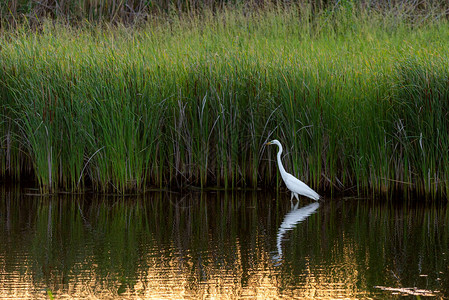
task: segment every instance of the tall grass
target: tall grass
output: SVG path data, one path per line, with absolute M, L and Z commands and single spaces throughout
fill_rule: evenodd
M 411 0 L 315 0 L 252 0 L 248 1 L 226 0 L 210 0 L 206 1 L 196 0 L 177 1 L 169 0 L 128 0 L 124 1 L 106 0 L 57 1 L 53 0 L 10 0 L 0 2 L 0 26 L 15 26 L 25 19 L 36 25 L 41 23 L 41 20 L 48 18 L 56 18 L 63 19 L 67 22 L 74 24 L 85 21 L 91 22 L 107 22 L 111 24 L 136 24 L 164 16 L 170 16 L 181 14 L 192 16 L 204 13 L 206 11 L 218 12 L 227 7 L 234 6 L 243 7 L 248 14 L 255 9 L 264 9 L 273 5 L 296 5 L 309 6 L 313 15 L 325 10 L 332 10 L 342 5 L 347 6 L 353 6 L 357 5 L 370 9 L 384 11 L 395 14 L 400 14 L 409 18 L 427 16 L 436 12 L 443 12 L 447 17 L 449 4 L 446 0 L 423 0 L 419 1 Z
M 309 18 L 310 12 L 303 6 L 280 9 L 274 7 L 249 15 L 238 10 L 224 10 L 217 15 L 205 13 L 200 17 L 175 18 L 136 29 L 118 26 L 107 29 L 93 26 L 77 29 L 47 21 L 39 32 L 31 31 L 26 25 L 4 32 L 0 39 L 1 150 L 2 176 L 16 176 L 27 167 L 34 173 L 44 193 L 61 189 L 74 191 L 90 187 L 100 191 L 141 191 L 150 186 L 215 186 L 229 188 L 279 185 L 280 181 L 272 149 L 265 149 L 264 142 L 275 137 L 282 141 L 286 151 L 283 160 L 288 170 L 321 191 L 381 192 L 412 191 L 436 197 L 448 195 L 449 143 L 448 101 L 449 51 L 447 22 L 442 19 L 409 20 L 399 15 L 362 10 L 347 5 Z

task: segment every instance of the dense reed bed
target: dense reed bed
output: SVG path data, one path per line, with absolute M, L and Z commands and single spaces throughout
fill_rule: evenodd
M 55 18 L 62 19 L 71 24 L 87 21 L 91 23 L 104 22 L 111 24 L 124 24 L 133 25 L 147 22 L 151 19 L 181 14 L 192 15 L 201 14 L 205 11 L 219 12 L 224 8 L 232 6 L 238 6 L 249 13 L 256 9 L 263 9 L 275 5 L 294 5 L 309 6 L 314 15 L 326 10 L 332 10 L 343 5 L 356 5 L 368 9 L 386 11 L 409 17 L 421 16 L 427 17 L 435 13 L 442 12 L 446 17 L 449 13 L 449 2 L 445 0 L 316 0 L 189 0 L 182 1 L 170 0 L 83 0 L 79 1 L 57 0 L 11 0 L 0 2 L 0 26 L 13 27 L 25 20 L 37 26 L 46 18 Z
M 277 138 L 285 145 L 284 163 L 287 169 L 320 191 L 341 191 L 353 193 L 411 191 L 435 198 L 448 195 L 449 161 L 449 29 L 444 18 L 410 19 L 405 15 L 358 9 L 348 4 L 310 18 L 311 10 L 301 6 L 280 9 L 276 7 L 250 14 L 235 10 L 223 10 L 219 14 L 205 13 L 197 17 L 175 17 L 136 28 L 93 26 L 75 28 L 47 21 L 39 31 L 32 31 L 25 25 L 3 32 L 0 39 L 0 115 L 0 164 L 3 177 L 19 178 L 22 172 L 34 174 L 43 193 L 60 190 L 76 191 L 91 187 L 96 190 L 117 192 L 142 191 L 149 187 L 213 186 L 226 188 L 267 186 L 278 186 L 280 182 L 273 152 L 263 146 L 268 139 Z

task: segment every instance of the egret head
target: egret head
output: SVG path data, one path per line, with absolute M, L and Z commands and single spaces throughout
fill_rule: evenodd
M 275 144 L 279 146 L 281 146 L 280 142 L 279 141 L 275 139 L 276 140 L 273 140 L 269 142 L 266 143 L 266 145 L 270 145 Z

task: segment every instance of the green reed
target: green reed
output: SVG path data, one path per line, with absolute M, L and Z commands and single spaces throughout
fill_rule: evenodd
M 76 29 L 47 21 L 38 33 L 23 25 L 0 36 L 0 76 L 1 113 L 0 134 L 2 176 L 17 175 L 27 169 L 34 174 L 43 192 L 62 190 L 80 190 L 91 187 L 99 191 L 142 191 L 149 186 L 250 187 L 280 185 L 274 149 L 267 150 L 263 145 L 268 139 L 278 138 L 284 144 L 286 169 L 321 191 L 378 192 L 411 191 L 438 197 L 448 194 L 449 145 L 448 100 L 448 29 L 445 21 L 433 19 L 409 20 L 404 17 L 343 7 L 318 14 L 313 19 L 305 8 L 269 9 L 248 15 L 235 9 L 191 18 L 179 17 L 142 27 L 128 28 L 121 26 L 106 28 L 87 26 Z
M 184 14 L 188 16 L 194 16 L 210 12 L 219 12 L 227 7 L 243 6 L 247 14 L 251 14 L 254 10 L 261 9 L 275 5 L 282 6 L 307 6 L 309 10 L 309 16 L 328 11 L 333 11 L 340 7 L 351 9 L 357 5 L 384 12 L 385 14 L 400 15 L 405 18 L 413 19 L 437 14 L 445 11 L 449 8 L 449 4 L 444 0 L 425 0 L 421 1 L 407 0 L 400 1 L 382 0 L 372 1 L 362 0 L 358 1 L 348 0 L 331 0 L 327 1 L 317 0 L 275 0 L 240 1 L 232 0 L 217 0 L 211 1 L 189 0 L 184 1 L 162 0 L 129 0 L 125 1 L 103 0 L 65 1 L 42 0 L 38 2 L 31 0 L 9 0 L 0 3 L 0 26 L 16 26 L 24 19 L 34 24 L 38 24 L 47 17 L 63 19 L 68 23 L 75 24 L 85 22 L 107 22 L 111 24 L 138 24 L 165 16 L 170 16 L 178 14 Z

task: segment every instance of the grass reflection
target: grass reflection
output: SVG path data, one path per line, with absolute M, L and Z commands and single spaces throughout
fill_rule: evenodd
M 288 196 L 253 193 L 191 193 L 182 195 L 168 192 L 152 193 L 137 197 L 76 196 L 50 197 L 31 197 L 17 191 L 2 191 L 0 201 L 0 256 L 0 298 L 17 297 L 45 298 L 49 290 L 57 299 L 65 296 L 76 297 L 170 298 L 247 297 L 355 298 L 387 296 L 392 293 L 388 290 L 378 290 L 375 286 L 398 288 L 416 287 L 433 291 L 440 290 L 436 295 L 448 295 L 447 250 L 449 246 L 449 214 L 446 206 L 418 206 L 408 203 L 400 205 L 370 203 L 353 199 L 334 199 L 322 203 L 316 212 L 284 233 L 282 240 L 282 265 L 271 258 L 277 251 L 277 234 L 291 209 Z M 308 203 L 303 201 L 297 209 L 307 207 Z

